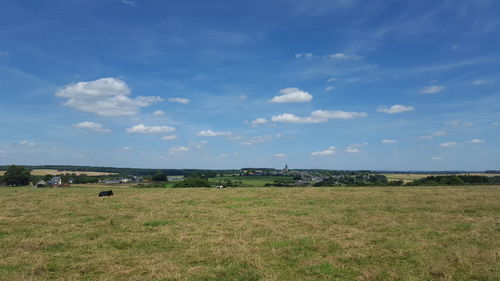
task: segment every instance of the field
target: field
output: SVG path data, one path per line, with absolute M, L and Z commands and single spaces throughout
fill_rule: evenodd
M 387 174 L 384 174 L 390 182 L 391 181 L 401 180 L 406 183 L 418 179 L 424 178 L 430 176 L 435 176 L 448 175 L 446 174 L 415 174 L 395 173 L 385 173 Z M 500 174 L 495 174 L 475 173 L 468 173 L 468 175 L 489 176 L 500 176 Z
M 96 194 L 108 186 L 52 189 L 18 188 L 0 188 L 0 280 L 295 280 L 500 280 L 500 186 L 436 187 L 263 188 L 195 189 L 147 189 L 112 187 L 116 196 L 99 199 Z
M 62 171 L 51 169 L 33 169 L 31 172 L 32 175 L 40 176 L 51 175 L 71 174 L 76 173 L 74 174 L 80 175 L 84 174 L 90 176 L 92 176 L 113 175 L 114 173 L 99 172 L 85 171 Z M 0 171 L 0 176 L 5 174 L 5 171 Z

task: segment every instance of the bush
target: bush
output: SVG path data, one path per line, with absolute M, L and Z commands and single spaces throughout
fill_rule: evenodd
M 208 180 L 204 178 L 187 178 L 182 181 L 175 183 L 173 187 L 175 188 L 190 187 L 211 187 L 211 186 Z

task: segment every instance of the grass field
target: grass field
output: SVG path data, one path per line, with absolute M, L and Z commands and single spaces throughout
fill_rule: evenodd
M 98 199 L 97 193 L 107 187 L 76 187 L 56 189 L 0 188 L 0 280 L 295 280 L 500 280 L 500 186 L 436 187 L 270 188 L 198 189 L 162 189 L 112 188 L 116 196 Z
M 40 176 L 49 175 L 54 175 L 71 174 L 76 173 L 74 174 L 80 175 L 84 174 L 90 176 L 91 176 L 112 175 L 116 173 L 97 172 L 87 171 L 61 171 L 53 169 L 33 169 L 31 172 L 32 175 Z M 5 174 L 5 171 L 0 171 L 0 176 Z

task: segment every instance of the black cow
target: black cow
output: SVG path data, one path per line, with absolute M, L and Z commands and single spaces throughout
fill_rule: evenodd
M 107 190 L 109 191 L 101 191 L 98 196 L 100 197 L 107 196 L 112 196 L 113 194 L 112 190 Z

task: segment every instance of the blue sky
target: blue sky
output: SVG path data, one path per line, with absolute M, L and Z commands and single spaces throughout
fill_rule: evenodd
M 165 168 L 201 168 L 282 167 L 287 163 L 292 168 L 424 170 L 478 170 L 500 169 L 500 2 L 493 0 L 429 1 L 369 1 L 344 0 L 274 1 L 188 1 L 114 0 L 24 1 L 0 1 L 0 164 L 59 164 Z

